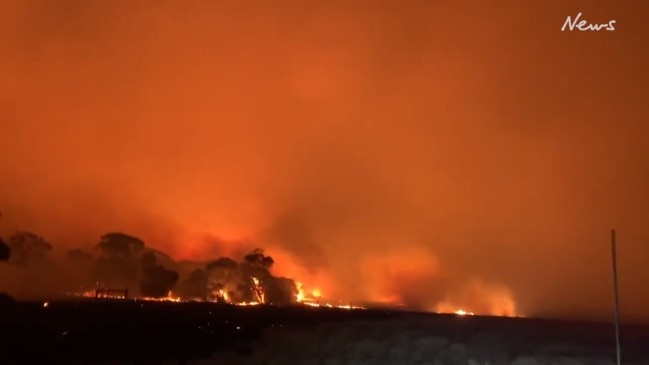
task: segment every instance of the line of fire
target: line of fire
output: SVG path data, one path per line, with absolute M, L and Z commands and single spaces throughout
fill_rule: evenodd
M 72 275 L 68 277 L 69 281 L 77 283 L 75 291 L 64 290 L 68 296 L 88 298 L 99 300 L 136 300 L 178 302 L 208 302 L 241 306 L 260 305 L 284 306 L 297 304 L 315 307 L 325 307 L 347 309 L 365 309 L 365 307 L 348 302 L 331 303 L 324 299 L 319 289 L 305 290 L 302 283 L 291 278 L 274 276 L 271 271 L 275 261 L 260 249 L 251 250 L 240 262 L 227 257 L 223 257 L 203 262 L 193 262 L 184 267 L 162 252 L 146 246 L 139 238 L 121 233 L 107 233 L 100 238 L 100 242 L 95 246 L 96 255 L 76 248 L 68 252 L 66 266 Z M 17 232 L 9 238 L 8 244 L 3 244 L 7 250 L 6 260 L 17 268 L 29 267 L 31 261 L 46 258 L 53 246 L 39 236 L 30 232 Z M 449 307 L 441 312 L 461 315 L 473 315 L 468 310 Z
M 257 300 L 246 302 L 233 302 L 225 290 L 221 289 L 212 294 L 214 295 L 201 298 L 183 299 L 175 295 L 170 291 L 167 296 L 158 298 L 154 297 L 134 297 L 135 300 L 172 302 L 212 302 L 222 304 L 229 304 L 239 306 L 272 305 L 274 304 L 266 302 L 263 289 L 258 279 L 253 277 L 251 281 L 251 287 L 255 294 Z M 320 303 L 320 299 L 317 291 L 310 296 L 306 296 L 301 283 L 296 283 L 298 291 L 295 297 L 295 303 L 313 307 L 321 307 L 345 309 L 367 309 L 364 307 L 351 304 L 342 304 Z M 99 287 L 99 283 L 96 289 L 80 293 L 75 293 L 72 295 L 88 298 L 118 300 L 125 300 L 129 299 L 129 289 L 120 289 Z M 474 313 L 460 309 L 452 312 L 458 316 L 475 315 Z M 46 301 L 45 306 L 48 306 Z
M 239 306 L 264 305 L 275 305 L 266 300 L 264 290 L 258 278 L 252 276 L 250 288 L 254 294 L 254 300 L 250 301 L 236 301 L 232 300 L 232 296 L 225 289 L 219 289 L 210 294 L 200 298 L 193 298 L 185 299 L 175 295 L 170 291 L 167 296 L 161 297 L 147 297 L 143 296 L 129 297 L 129 288 L 110 288 L 98 283 L 95 289 L 77 293 L 72 293 L 71 295 L 78 297 L 113 300 L 129 300 L 127 299 L 150 301 L 181 302 L 210 302 L 222 304 L 229 304 Z M 297 292 L 293 302 L 308 306 L 317 307 L 324 307 L 346 309 L 365 309 L 365 307 L 348 304 L 344 304 L 320 303 L 320 298 L 315 295 L 306 295 L 303 289 L 301 283 L 296 283 Z M 456 314 L 471 314 L 467 312 L 460 311 Z

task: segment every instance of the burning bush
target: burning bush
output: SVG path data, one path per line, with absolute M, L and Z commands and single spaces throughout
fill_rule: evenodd
M 269 256 L 265 256 L 263 250 L 259 249 L 259 248 L 254 250 L 250 253 L 244 256 L 244 261 L 249 264 L 258 267 L 262 267 L 270 269 L 274 263 L 274 260 Z
M 265 303 L 279 305 L 284 305 L 296 302 L 298 294 L 298 287 L 292 279 L 281 277 L 276 277 L 271 274 L 270 270 L 274 263 L 272 257 L 265 255 L 263 250 L 256 249 L 243 257 L 243 262 L 237 262 L 231 258 L 221 257 L 206 264 L 204 269 L 196 269 L 181 284 L 177 292 L 183 299 L 193 299 L 197 298 L 235 303 Z
M 144 248 L 144 242 L 138 238 L 121 233 L 107 233 L 100 238 L 100 242 L 94 247 L 99 250 L 100 256 L 95 262 L 94 275 L 99 281 L 113 285 L 126 286 L 136 281 L 139 267 L 138 256 Z
M 229 287 L 234 281 L 237 274 L 238 265 L 233 259 L 222 257 L 209 263 L 205 267 L 205 272 L 207 279 L 207 286 L 208 296 L 212 299 L 218 299 L 224 297 L 236 297 L 236 291 Z

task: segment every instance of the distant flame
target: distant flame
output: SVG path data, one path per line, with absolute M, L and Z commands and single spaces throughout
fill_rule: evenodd
M 461 310 L 456 310 L 454 313 L 458 315 L 464 316 L 467 315 L 474 315 L 474 313 L 465 311 L 466 310 L 459 309 Z
M 302 302 L 304 298 L 304 294 L 303 285 L 301 282 L 296 282 L 297 293 L 296 297 L 296 301 L 298 302 Z
M 439 313 L 454 313 L 458 315 L 474 315 L 474 314 L 511 317 L 520 316 L 516 311 L 516 304 L 510 291 L 505 287 L 501 285 L 490 285 L 478 280 L 473 280 L 466 285 L 462 290 L 439 303 L 434 307 L 433 311 Z
M 312 307 L 321 307 L 345 309 L 366 309 L 362 307 L 353 305 L 352 303 L 346 304 L 341 303 L 337 304 L 327 303 L 320 303 L 322 297 L 322 293 L 320 289 L 313 289 L 307 294 L 301 282 L 295 282 L 297 291 L 295 298 L 295 302 Z M 243 302 L 233 302 L 227 291 L 223 289 L 217 290 L 213 292 L 218 301 L 220 297 L 226 303 L 239 306 L 254 306 L 264 304 L 265 296 L 260 282 L 258 278 L 252 276 L 252 288 L 256 295 L 258 300 Z M 126 297 L 112 294 L 107 294 L 97 295 L 97 290 L 94 289 L 71 294 L 75 296 L 109 299 L 126 299 Z M 135 297 L 134 300 L 166 302 L 182 302 L 186 301 L 178 297 L 174 296 L 170 291 L 167 296 L 159 298 L 149 297 Z M 48 307 L 46 302 L 43 307 Z
M 227 303 L 229 303 L 231 300 L 229 294 L 225 290 L 221 289 L 222 290 L 218 290 L 216 294 L 217 298 L 223 298 L 221 299 Z
M 305 291 L 301 282 L 296 282 L 297 293 L 296 297 L 296 301 L 301 304 L 313 307 L 325 307 L 329 308 L 350 309 L 366 309 L 359 306 L 354 306 L 350 303 L 349 305 L 341 304 L 336 305 L 328 303 L 319 303 L 322 297 L 322 293 L 319 289 L 315 289 L 311 290 L 310 295 L 305 294 Z
M 176 302 L 181 302 L 181 299 L 178 297 L 174 297 L 172 292 L 169 292 L 167 296 L 159 298 L 147 297 L 138 298 L 138 300 L 153 301 L 157 301 Z

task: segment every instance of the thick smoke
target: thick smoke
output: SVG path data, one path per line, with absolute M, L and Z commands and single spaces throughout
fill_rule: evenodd
M 36 234 L 24 231 L 19 231 L 12 235 L 9 239 L 8 245 L 10 249 L 11 253 L 10 261 L 17 266 L 24 266 L 40 262 L 47 258 L 52 249 L 52 245 L 44 239 Z
M 239 262 L 253 247 L 264 247 L 274 257 L 273 275 L 293 278 L 333 299 L 403 301 L 424 308 L 462 293 L 471 280 L 479 277 L 488 289 L 508 286 L 523 314 L 610 316 L 608 229 L 619 230 L 620 287 L 625 317 L 649 314 L 646 261 L 649 256 L 649 185 L 648 72 L 647 1 L 529 1 L 499 1 L 487 7 L 479 1 L 410 1 L 406 7 L 396 1 L 157 1 L 1 0 L 0 5 L 0 140 L 0 208 L 5 212 L 0 228 L 7 244 L 10 231 L 36 231 L 53 244 L 52 257 L 79 246 L 94 257 L 75 261 L 74 267 L 89 265 L 107 280 L 129 281 L 132 288 L 139 288 L 140 257 L 113 258 L 87 246 L 117 226 L 179 261 L 158 257 L 157 263 L 180 274 L 178 288 L 208 281 L 208 294 L 200 284 L 186 288 L 198 296 L 211 294 L 222 283 L 223 270 L 210 273 L 204 265 L 223 255 Z M 58 286 L 68 275 L 64 264 L 46 258 L 24 268 L 2 262 L 2 286 L 24 295 Z M 618 20 L 616 32 L 560 32 L 563 21 L 577 9 L 592 23 Z M 240 274 L 233 275 L 230 291 L 250 285 Z M 28 279 L 25 271 L 48 269 Z
M 501 284 L 486 283 L 478 279 L 475 279 L 462 286 L 459 290 L 452 293 L 434 307 L 426 309 L 441 312 L 452 312 L 461 309 L 468 312 L 491 315 L 504 316 L 511 316 L 519 314 L 516 307 L 516 303 L 512 300 L 513 296 L 510 290 Z

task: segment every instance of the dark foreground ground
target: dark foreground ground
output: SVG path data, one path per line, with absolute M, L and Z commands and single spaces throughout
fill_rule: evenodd
M 0 364 L 81 364 L 110 362 L 159 364 L 164 363 L 188 364 L 213 357 L 215 353 L 224 352 L 244 357 L 252 353 L 262 337 L 290 333 L 308 333 L 324 324 L 344 327 L 346 322 L 364 323 L 379 328 L 389 328 L 391 334 L 399 330 L 400 323 L 418 324 L 419 332 L 424 331 L 427 336 L 440 336 L 452 343 L 472 343 L 478 334 L 488 333 L 509 346 L 510 356 L 532 352 L 546 344 L 552 343 L 554 355 L 574 355 L 575 351 L 589 352 L 581 355 L 613 360 L 615 350 L 612 326 L 608 324 L 565 322 L 544 320 L 423 314 L 378 310 L 351 310 L 295 306 L 282 308 L 261 306 L 239 307 L 206 303 L 183 303 L 128 301 L 104 301 L 91 299 L 82 301 L 50 302 L 46 308 L 42 303 L 18 303 L 2 307 L 0 315 Z M 649 331 L 648 327 L 628 326 L 623 328 L 624 354 L 626 362 L 644 363 L 649 357 Z

